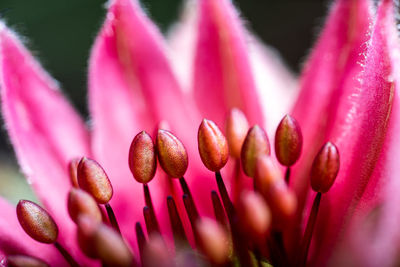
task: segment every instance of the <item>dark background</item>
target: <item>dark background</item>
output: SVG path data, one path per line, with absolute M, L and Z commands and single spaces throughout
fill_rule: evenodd
M 0 17 L 6 21 L 9 26 L 28 39 L 28 45 L 44 66 L 61 84 L 66 94 L 83 115 L 87 117 L 86 100 L 86 86 L 87 60 L 92 43 L 102 23 L 105 14 L 104 1 L 80 0 L 0 0 Z M 330 1 L 326 0 L 303 1 L 265 0 L 235 0 L 234 2 L 241 12 L 247 23 L 261 38 L 266 43 L 278 49 L 285 60 L 294 71 L 298 71 L 317 35 L 318 30 L 322 23 Z M 170 24 L 178 18 L 182 0 L 142 0 L 143 5 L 147 10 L 149 15 L 160 27 L 165 32 Z M 11 147 L 5 136 L 5 130 L 1 130 L 0 139 L 0 153 L 10 155 Z

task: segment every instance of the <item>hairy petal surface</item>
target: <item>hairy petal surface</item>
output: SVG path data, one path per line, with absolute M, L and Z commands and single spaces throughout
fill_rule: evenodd
M 115 191 L 114 197 L 111 201 L 121 225 L 123 234 L 128 237 L 132 244 L 136 244 L 131 224 L 142 217 L 143 199 L 142 186 L 132 179 L 127 163 L 130 144 L 134 136 L 140 131 L 145 130 L 152 134 L 159 121 L 166 121 L 172 130 L 188 148 L 190 154 L 194 155 L 196 138 L 197 124 L 200 120 L 189 100 L 182 92 L 169 64 L 162 37 L 155 25 L 147 18 L 137 1 L 125 0 L 115 0 L 110 4 L 106 20 L 94 45 L 90 59 L 89 80 L 89 102 L 93 125 L 93 147 L 96 158 L 108 173 Z M 156 206 L 166 209 L 165 187 L 161 181 L 164 177 L 156 178 L 149 185 Z
M 400 233 L 398 225 L 400 218 L 400 195 L 398 191 L 400 187 L 400 180 L 398 176 L 400 169 L 398 162 L 400 147 L 400 142 L 398 135 L 400 128 L 400 64 L 400 43 L 394 17 L 395 11 L 392 1 L 382 1 L 379 8 L 365 62 L 365 70 L 362 78 L 363 90 L 380 91 L 390 94 L 389 102 L 381 104 L 391 108 L 390 116 L 382 119 L 387 120 L 387 132 L 379 158 L 365 191 L 358 204 L 355 217 L 350 224 L 342 250 L 334 258 L 333 264 L 347 263 L 359 266 L 393 266 L 398 263 L 398 255 L 400 240 Z M 343 254 L 345 250 L 347 257 Z
M 194 78 L 193 82 L 194 94 L 198 105 L 202 113 L 207 117 L 211 118 L 221 126 L 228 110 L 234 107 L 241 109 L 245 113 L 249 120 L 250 124 L 258 123 L 264 125 L 262 111 L 259 100 L 257 96 L 256 86 L 252 72 L 246 41 L 246 37 L 237 13 L 229 0 L 201 0 L 199 3 L 199 16 L 196 51 L 194 64 Z
M 64 98 L 60 92 L 56 83 L 49 77 L 16 37 L 4 24 L 0 22 L 0 82 L 2 101 L 2 110 L 7 129 L 17 155 L 18 161 L 25 175 L 45 207 L 54 218 L 60 229 L 60 235 L 59 240 L 74 254 L 81 255 L 73 239 L 66 240 L 66 236 L 75 236 L 74 226 L 68 215 L 66 207 L 67 192 L 70 187 L 70 183 L 67 171 L 67 165 L 70 160 L 75 157 L 89 154 L 89 146 L 88 133 L 83 122 L 71 106 Z

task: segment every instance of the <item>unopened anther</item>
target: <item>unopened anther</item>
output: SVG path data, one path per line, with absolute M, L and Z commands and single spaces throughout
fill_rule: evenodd
M 97 203 L 90 194 L 80 189 L 72 188 L 68 196 L 68 211 L 71 218 L 74 222 L 77 222 L 78 217 L 83 214 L 91 217 L 95 220 L 99 222 L 102 220 L 101 212 Z
M 293 165 L 297 161 L 300 156 L 303 142 L 302 135 L 300 127 L 295 119 L 289 115 L 286 115 L 281 121 L 276 131 L 275 140 L 275 150 L 278 161 L 283 165 L 288 167 Z
M 16 209 L 19 222 L 22 227 L 27 234 L 32 238 L 37 241 L 42 243 L 46 243 L 50 244 L 56 242 L 58 235 L 58 228 L 56 224 L 50 215 L 42 208 L 36 204 L 30 201 L 26 200 L 20 200 L 18 204 Z
M 248 132 L 242 148 L 241 155 L 241 160 L 244 171 L 246 175 L 250 177 L 254 177 L 256 165 L 258 157 L 265 154 L 268 155 L 270 154 L 270 144 L 267 135 L 263 129 L 257 125 L 254 125 Z
M 321 149 L 315 158 L 311 170 L 311 186 L 314 191 L 322 193 L 326 193 L 330 189 L 334 182 L 336 178 L 339 171 L 340 165 L 340 159 L 339 152 L 336 146 L 332 142 L 327 142 Z
M 188 165 L 188 156 L 185 148 L 181 141 L 175 136 L 170 132 L 166 130 L 158 130 L 157 139 L 156 141 L 157 153 L 160 164 L 163 169 L 170 177 L 177 178 L 181 178 L 185 173 L 187 169 Z
M 144 131 L 143 131 L 136 135 L 131 144 L 129 152 L 129 166 L 132 173 L 135 179 L 140 183 L 147 183 L 151 181 L 155 175 L 157 163 L 156 158 L 155 147 L 152 139 L 150 135 Z
M 42 260 L 35 257 L 24 255 L 8 255 L 6 259 L 6 265 L 4 266 L 13 267 L 48 267 L 49 265 L 45 262 Z
M 229 153 L 228 150 L 228 145 L 225 137 L 215 123 L 207 119 L 203 119 L 198 131 L 198 147 L 201 159 L 205 166 L 210 170 L 214 172 L 218 171 L 225 166 L 228 160 Z
M 102 167 L 94 160 L 84 157 L 83 157 L 80 162 L 78 166 L 78 179 L 79 187 L 87 192 L 92 195 L 96 202 L 100 204 L 104 204 L 108 203 L 111 199 L 113 194 L 113 189 L 110 181 L 106 173 Z
M 79 188 L 78 180 L 77 176 L 77 172 L 80 159 L 78 158 L 74 158 L 76 159 L 73 159 L 69 162 L 68 167 L 69 175 L 72 186 L 76 188 Z
M 226 123 L 226 137 L 228 142 L 229 148 L 229 152 L 232 157 L 239 159 L 240 157 L 242 146 L 246 137 L 247 133 L 249 129 L 249 125 L 247 120 L 243 112 L 237 108 L 233 108 L 230 112 L 227 118 Z

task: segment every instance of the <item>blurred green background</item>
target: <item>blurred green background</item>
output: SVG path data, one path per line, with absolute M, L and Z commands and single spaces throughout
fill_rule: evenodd
M 61 84 L 66 94 L 83 115 L 87 117 L 86 100 L 86 85 L 87 61 L 91 45 L 102 23 L 105 13 L 105 1 L 83 0 L 0 0 L 0 17 L 10 26 L 27 39 L 29 48 L 34 52 L 44 66 Z M 278 50 L 289 65 L 294 71 L 298 71 L 314 40 L 325 15 L 329 2 L 320 0 L 308 1 L 294 0 L 290 1 L 280 0 L 235 0 L 234 2 L 248 23 L 249 27 L 264 41 Z M 3 128 L 0 135 L 0 194 L 5 195 L 14 202 L 22 197 L 33 198 L 17 171 L 14 155 Z M 147 10 L 149 15 L 165 33 L 169 25 L 179 17 L 182 0 L 141 0 L 142 4 Z

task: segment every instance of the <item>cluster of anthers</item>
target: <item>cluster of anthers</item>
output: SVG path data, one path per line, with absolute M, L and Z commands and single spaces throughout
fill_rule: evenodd
M 72 161 L 70 165 L 70 174 L 72 185 L 69 195 L 68 206 L 69 215 L 77 225 L 77 239 L 82 252 L 92 258 L 100 260 L 103 266 L 294 266 L 305 266 L 309 248 L 321 198 L 332 186 L 339 170 L 339 153 L 335 145 L 330 142 L 326 143 L 315 157 L 311 170 L 310 179 L 311 188 L 317 192 L 303 236 L 298 241 L 294 249 L 289 249 L 285 242 L 285 235 L 289 230 L 299 226 L 293 225 L 291 218 L 298 212 L 296 197 L 288 185 L 291 166 L 299 159 L 302 148 L 302 136 L 300 128 L 295 119 L 288 115 L 283 118 L 276 131 L 275 142 L 276 158 L 286 170 L 285 178 L 271 156 L 269 140 L 264 130 L 256 125 L 250 128 L 244 114 L 235 108 L 229 115 L 226 122 L 226 138 L 214 122 L 204 119 L 198 129 L 198 149 L 204 165 L 215 174 L 218 191 L 211 191 L 211 197 L 215 218 L 211 219 L 200 215 L 196 206 L 196 202 L 184 177 L 188 164 L 188 157 L 185 147 L 174 134 L 166 130 L 159 129 L 155 140 L 146 132 L 140 132 L 133 140 L 129 154 L 129 166 L 136 181 L 143 184 L 145 204 L 143 211 L 147 233 L 147 238 L 139 221 L 135 227 L 139 254 L 135 257 L 121 234 L 116 217 L 109 203 L 113 195 L 113 189 L 107 174 L 97 162 L 88 158 Z M 22 227 L 28 235 L 38 242 L 53 244 L 61 253 L 71 266 L 80 266 L 57 241 L 58 228 L 51 216 L 42 208 L 31 201 L 21 200 L 17 206 L 17 216 Z M 181 201 L 180 196 L 169 196 L 166 200 L 173 237 L 174 247 L 167 247 L 166 236 L 161 234 L 160 227 L 152 201 L 148 184 L 155 176 L 157 161 L 169 177 L 178 179 L 183 193 L 183 209 L 177 209 L 177 201 Z M 220 172 L 227 162 L 230 155 L 236 162 L 235 176 L 232 180 L 234 191 L 229 196 Z M 9 266 L 47 266 L 41 260 L 31 257 L 19 255 L 8 255 L 7 260 Z M 254 190 L 246 190 L 241 187 L 240 175 L 242 170 L 248 176 L 253 178 Z M 182 222 L 183 212 L 187 213 L 190 223 L 186 228 Z M 189 241 L 188 236 L 189 230 L 193 236 L 194 241 Z

